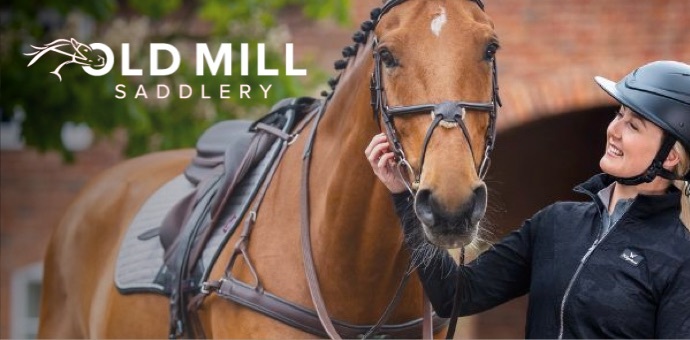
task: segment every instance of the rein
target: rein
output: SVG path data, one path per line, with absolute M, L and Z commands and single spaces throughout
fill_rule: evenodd
M 341 339 L 341 337 L 335 328 L 326 308 L 324 300 L 321 294 L 320 287 L 317 274 L 315 269 L 311 244 L 310 227 L 309 175 L 311 160 L 311 153 L 315 139 L 319 122 L 325 112 L 327 101 L 320 109 L 313 126 L 303 154 L 302 181 L 301 196 L 302 216 L 301 239 L 304 264 L 310 293 L 318 316 L 321 323 L 326 332 L 331 339 Z M 393 311 L 400 301 L 403 292 L 412 273 L 413 268 L 409 268 L 405 273 L 392 299 L 375 325 L 370 328 L 361 338 L 365 339 L 373 335 L 387 322 Z M 427 317 L 425 314 L 424 323 L 425 327 L 427 323 L 431 326 L 431 321 L 427 321 Z M 428 319 L 431 320 L 431 313 Z
M 457 269 L 456 276 L 456 288 L 455 293 L 453 299 L 454 301 L 451 313 L 449 326 L 446 335 L 446 339 L 453 339 L 456 329 L 457 323 L 459 316 L 459 309 L 460 301 L 462 301 L 463 295 L 463 286 L 462 273 L 465 262 L 465 247 L 462 247 L 460 252 L 459 265 Z

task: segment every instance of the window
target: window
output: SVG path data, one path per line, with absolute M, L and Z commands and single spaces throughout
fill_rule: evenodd
M 20 109 L 16 109 L 13 115 L 6 115 L 0 108 L 0 150 L 21 150 L 24 146 L 24 142 L 21 131 L 22 131 L 22 126 L 21 126 L 25 116 L 24 112 Z
M 37 263 L 21 268 L 14 273 L 12 278 L 11 295 L 11 320 L 10 337 L 14 339 L 33 339 L 37 337 L 40 299 L 41 286 L 43 267 L 42 263 Z

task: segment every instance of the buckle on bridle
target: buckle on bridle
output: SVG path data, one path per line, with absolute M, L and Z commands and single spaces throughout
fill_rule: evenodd
M 207 295 L 211 293 L 219 290 L 225 280 L 224 278 L 219 279 L 221 280 L 215 281 L 207 281 L 203 282 L 200 289 L 200 293 Z
M 400 179 L 403 183 L 408 191 L 414 196 L 419 187 L 420 182 L 414 171 L 414 170 L 407 160 L 404 157 L 404 155 L 400 156 L 397 164 L 398 174 Z M 404 175 L 402 170 L 403 166 L 406 169 L 407 176 Z
M 485 151 L 485 156 L 484 156 L 481 164 L 479 170 L 479 178 L 483 180 L 488 172 L 491 163 L 490 158 L 486 152 Z
M 370 81 L 370 104 L 372 108 L 374 111 L 374 115 L 376 118 L 376 113 L 377 111 L 379 98 L 377 94 L 378 94 L 378 89 L 376 83 L 374 79 L 374 74 L 372 74 Z

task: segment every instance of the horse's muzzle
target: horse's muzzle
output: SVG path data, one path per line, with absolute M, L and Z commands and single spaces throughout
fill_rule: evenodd
M 457 248 L 466 245 L 472 241 L 476 235 L 479 222 L 484 216 L 486 210 L 487 200 L 487 190 L 485 184 L 482 183 L 473 190 L 471 195 L 467 198 L 463 204 L 453 210 L 449 210 L 441 206 L 431 190 L 425 189 L 419 191 L 416 196 L 415 205 L 415 211 L 418 218 L 422 223 L 425 235 L 430 242 L 440 247 L 447 248 Z

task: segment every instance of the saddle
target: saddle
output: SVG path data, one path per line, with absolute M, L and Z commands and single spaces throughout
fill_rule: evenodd
M 196 144 L 196 154 L 184 172 L 184 176 L 197 187 L 181 200 L 167 213 L 157 233 L 164 250 L 164 264 L 154 282 L 164 287 L 171 300 L 171 329 L 180 329 L 182 325 L 187 323 L 185 310 L 186 306 L 186 295 L 198 292 L 206 270 L 210 268 L 203 268 L 200 258 L 214 230 L 227 219 L 223 209 L 226 203 L 251 169 L 264 158 L 267 152 L 279 138 L 284 142 L 290 142 L 292 137 L 289 133 L 318 103 L 316 99 L 306 97 L 285 99 L 276 104 L 268 114 L 255 122 L 245 121 L 224 121 L 216 124 L 204 132 Z M 154 237 L 153 233 L 139 237 Z M 226 234 L 231 235 L 235 227 Z

